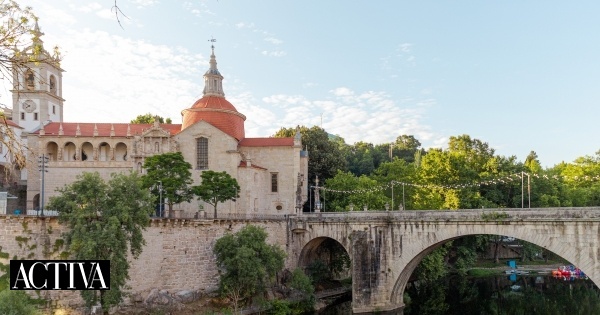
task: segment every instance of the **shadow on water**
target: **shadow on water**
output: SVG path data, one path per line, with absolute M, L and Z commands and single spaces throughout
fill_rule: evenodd
M 549 276 L 540 276 L 533 275 L 513 277 L 500 276 L 477 278 L 453 276 L 428 283 L 413 282 L 408 285 L 404 296 L 406 308 L 389 312 L 371 313 L 382 315 L 414 315 L 483 314 L 507 315 L 512 314 L 546 314 L 550 315 L 575 314 L 587 315 L 592 314 L 600 314 L 600 291 L 590 280 L 574 279 L 566 280 Z M 349 296 L 344 299 L 338 299 L 326 308 L 312 314 L 325 315 L 338 315 L 352 314 L 351 300 Z

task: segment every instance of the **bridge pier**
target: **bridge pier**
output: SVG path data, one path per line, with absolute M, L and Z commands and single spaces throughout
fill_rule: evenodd
M 368 226 L 360 230 L 356 230 L 351 233 L 352 247 L 352 269 L 353 300 L 352 305 L 354 313 L 364 313 L 387 312 L 403 308 L 404 303 L 397 304 L 390 300 L 391 291 L 388 288 L 393 288 L 396 278 L 391 274 L 391 270 L 387 265 L 394 259 L 390 256 L 393 247 L 391 241 L 392 237 L 390 237 L 392 230 L 389 225 Z

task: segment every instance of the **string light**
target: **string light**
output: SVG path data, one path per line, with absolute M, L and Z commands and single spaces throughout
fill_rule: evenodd
M 478 182 L 465 184 L 439 185 L 435 184 L 422 184 L 398 181 L 393 180 L 389 183 L 366 189 L 350 190 L 340 190 L 332 189 L 322 186 L 311 186 L 312 189 L 317 188 L 322 191 L 327 192 L 346 194 L 355 194 L 372 193 L 389 189 L 395 185 L 405 185 L 420 188 L 435 189 L 433 188 L 450 189 L 461 189 L 509 183 L 524 176 L 530 175 L 537 179 L 554 180 L 577 181 L 600 181 L 600 175 L 592 176 L 584 175 L 586 176 L 564 176 L 554 175 L 550 176 L 546 175 L 522 173 L 515 173 L 498 178 L 486 180 Z

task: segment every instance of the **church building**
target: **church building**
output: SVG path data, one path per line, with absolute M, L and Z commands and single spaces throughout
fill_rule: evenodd
M 308 153 L 303 151 L 299 132 L 294 138 L 246 138 L 244 124 L 247 117 L 225 98 L 223 86 L 223 77 L 219 72 L 213 46 L 208 70 L 204 75 L 204 96 L 187 108 L 182 104 L 182 124 L 132 124 L 125 122 L 103 123 L 63 121 L 64 106 L 62 76 L 64 70 L 60 68 L 59 58 L 51 55 L 43 48 L 42 33 L 36 23 L 32 46 L 21 52 L 24 59 L 35 51 L 40 51 L 44 62 L 30 63 L 24 68 L 16 68 L 13 74 L 13 102 L 12 115 L 14 123 L 21 127 L 24 140 L 28 148 L 28 163 L 21 176 L 27 183 L 26 207 L 30 212 L 48 203 L 49 198 L 57 194 L 56 189 L 72 182 L 83 172 L 97 172 L 108 181 L 111 173 L 135 171 L 144 173 L 143 165 L 146 157 L 169 152 L 180 152 L 192 166 L 193 185 L 200 185 L 200 175 L 204 170 L 225 171 L 239 182 L 240 188 L 238 200 L 218 204 L 219 216 L 294 214 L 307 199 Z M 212 214 L 212 206 L 195 199 L 190 202 L 174 205 L 175 212 L 166 215 L 173 217 L 194 217 L 203 209 Z M 47 172 L 41 173 L 38 161 L 42 155 L 49 159 L 44 168 Z M 139 113 L 147 112 L 140 103 Z M 42 188 L 41 174 L 44 178 Z

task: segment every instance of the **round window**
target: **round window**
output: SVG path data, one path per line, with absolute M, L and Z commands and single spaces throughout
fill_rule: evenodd
M 278 210 L 282 210 L 282 206 L 281 205 L 277 205 L 276 208 Z

